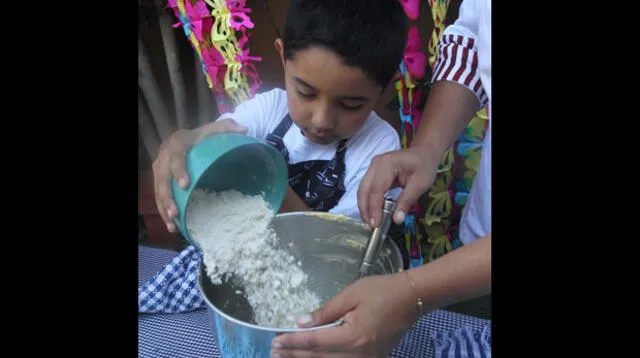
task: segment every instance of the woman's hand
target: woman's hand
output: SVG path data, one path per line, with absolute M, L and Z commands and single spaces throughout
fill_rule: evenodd
M 434 182 L 439 162 L 439 153 L 428 146 L 417 146 L 375 156 L 360 184 L 358 191 L 358 205 L 363 221 L 372 227 L 376 227 L 381 223 L 385 192 L 394 187 L 400 186 L 404 189 L 398 198 L 395 212 L 393 218 L 398 225 L 404 222 L 405 215 L 411 207 L 417 200 Z
M 405 272 L 397 274 L 366 277 L 353 283 L 323 306 L 310 314 L 299 317 L 298 324 L 302 327 L 310 327 L 332 323 L 343 317 L 344 323 L 339 326 L 312 331 L 283 334 L 273 339 L 272 357 L 388 357 L 393 348 L 398 345 L 405 332 L 418 317 L 417 299 L 412 291 L 410 279 Z
M 185 158 L 188 149 L 200 141 L 214 134 L 227 132 L 246 133 L 247 129 L 239 125 L 234 121 L 230 119 L 223 119 L 192 130 L 179 130 L 173 133 L 170 138 L 161 144 L 157 159 L 153 162 L 154 184 L 155 199 L 158 211 L 170 232 L 175 232 L 176 228 L 172 221 L 178 212 L 172 197 L 170 184 L 173 177 L 177 179 L 179 186 L 184 189 L 188 187 L 189 183 L 189 178 L 185 169 Z

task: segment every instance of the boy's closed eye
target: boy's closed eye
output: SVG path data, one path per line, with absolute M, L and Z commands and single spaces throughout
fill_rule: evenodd
M 355 111 L 360 109 L 363 107 L 363 103 L 366 99 L 349 99 L 346 101 L 339 101 L 338 104 L 341 108 L 350 111 Z M 296 89 L 297 93 L 301 98 L 306 99 L 312 99 L 316 97 L 316 93 L 312 92 L 307 89 L 301 89 Z
M 297 92 L 299 96 L 303 98 L 307 98 L 307 99 L 316 97 L 316 95 L 315 93 L 308 90 L 305 90 L 297 89 Z
M 361 109 L 363 106 L 363 104 L 347 104 L 343 102 L 340 102 L 340 106 L 344 109 L 350 111 L 355 111 Z
M 363 104 L 362 103 L 358 104 L 346 103 L 342 101 L 341 101 L 337 104 L 343 109 L 349 111 L 356 111 L 362 108 Z M 303 91 L 299 90 L 297 90 L 298 95 L 302 98 L 308 100 L 313 99 L 317 96 L 316 95 L 315 93 L 307 93 Z

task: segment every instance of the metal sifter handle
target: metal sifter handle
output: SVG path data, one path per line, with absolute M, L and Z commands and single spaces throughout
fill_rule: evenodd
M 383 245 L 384 240 L 390 227 L 393 213 L 396 207 L 396 203 L 391 199 L 387 198 L 384 203 L 383 210 L 383 216 L 381 224 L 373 230 L 371 237 L 369 238 L 359 270 L 361 278 L 369 274 L 374 266 L 379 253 Z

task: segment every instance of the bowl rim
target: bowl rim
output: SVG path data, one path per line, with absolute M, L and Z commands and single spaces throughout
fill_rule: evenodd
M 327 328 L 339 326 L 343 324 L 345 320 L 341 319 L 329 324 L 306 328 L 274 328 L 261 326 L 237 319 L 225 313 L 211 302 L 206 295 L 204 291 L 203 283 L 204 277 L 207 277 L 204 268 L 204 263 L 201 256 L 198 265 L 198 273 L 197 277 L 198 289 L 202 298 L 205 302 L 208 309 L 214 310 L 216 314 L 220 315 L 225 319 L 239 325 L 253 329 L 269 332 L 278 333 L 288 333 L 312 331 Z
M 203 280 L 207 277 L 204 267 L 203 257 L 201 256 L 198 263 L 197 283 L 199 292 L 207 307 L 225 319 L 242 326 L 258 330 L 276 333 L 290 333 L 312 331 L 325 328 L 336 327 L 344 324 L 344 319 L 342 318 L 332 323 L 306 328 L 274 328 L 261 326 L 240 320 L 229 315 L 224 312 L 216 306 L 209 300 L 204 291 L 204 284 Z M 272 221 L 279 217 L 306 215 L 304 216 L 313 216 L 327 219 L 328 218 L 353 222 L 360 225 L 364 228 L 368 229 L 368 227 L 364 222 L 345 215 L 326 212 L 310 211 L 295 211 L 297 212 L 278 213 L 274 215 Z M 403 262 L 401 252 L 397 244 L 392 240 L 385 239 L 393 246 L 400 257 L 400 262 Z M 404 267 L 399 267 L 396 271 L 389 274 L 395 274 L 404 271 Z

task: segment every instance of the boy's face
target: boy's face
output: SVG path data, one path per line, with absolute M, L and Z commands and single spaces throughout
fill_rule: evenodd
M 296 52 L 293 60 L 284 60 L 281 40 L 276 40 L 276 47 L 280 53 L 284 67 L 289 113 L 294 123 L 302 129 L 303 135 L 311 141 L 320 144 L 328 144 L 353 135 L 363 125 L 382 92 L 382 88 L 367 78 L 363 71 L 356 67 L 346 66 L 340 56 L 332 51 L 323 47 L 312 47 Z

